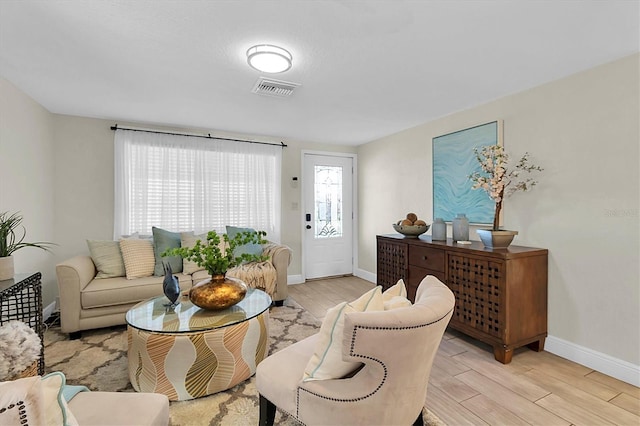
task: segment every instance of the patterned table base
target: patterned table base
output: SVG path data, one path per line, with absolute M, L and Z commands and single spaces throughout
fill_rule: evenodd
M 257 364 L 263 360 L 267 354 L 268 336 L 268 309 L 261 315 L 237 324 L 207 331 L 186 333 L 169 333 L 149 332 L 128 326 L 128 349 L 129 377 L 134 390 L 141 392 L 153 392 L 167 395 L 170 400 L 187 400 L 205 396 L 228 389 L 252 376 L 255 372 Z

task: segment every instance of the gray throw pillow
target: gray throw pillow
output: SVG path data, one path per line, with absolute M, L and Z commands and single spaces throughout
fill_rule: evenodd
M 255 255 L 261 255 L 263 250 L 262 245 L 255 243 L 238 246 L 234 249 L 234 256 L 237 257 L 244 253 Z M 243 228 L 231 226 L 226 226 L 227 235 L 231 241 L 238 233 L 247 231 L 250 232 L 257 232 L 252 228 Z
M 181 238 L 180 233 L 172 232 L 156 227 L 152 227 L 152 231 L 153 235 L 155 260 L 154 275 L 159 276 L 165 275 L 164 274 L 163 262 L 168 262 L 170 265 L 173 273 L 182 272 L 183 268 L 182 258 L 179 256 L 174 256 L 162 257 L 161 254 L 168 249 L 181 247 Z

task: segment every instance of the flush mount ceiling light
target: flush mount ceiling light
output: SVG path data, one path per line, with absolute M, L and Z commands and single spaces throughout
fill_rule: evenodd
M 291 53 L 284 49 L 273 45 L 263 44 L 251 47 L 247 51 L 247 60 L 249 65 L 256 70 L 268 73 L 280 73 L 286 71 L 292 67 L 292 57 Z

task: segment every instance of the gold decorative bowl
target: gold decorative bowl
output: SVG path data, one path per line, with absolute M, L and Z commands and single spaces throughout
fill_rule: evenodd
M 403 234 L 407 238 L 418 238 L 418 236 L 426 232 L 430 227 L 430 225 L 403 225 L 393 224 L 393 227 L 397 233 Z

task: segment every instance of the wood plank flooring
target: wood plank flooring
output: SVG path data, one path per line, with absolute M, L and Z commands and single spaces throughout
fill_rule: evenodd
M 525 347 L 515 351 L 512 363 L 504 365 L 494 360 L 491 347 L 452 330 L 447 330 L 436 355 L 430 378 L 426 407 L 448 425 L 640 425 L 640 389 L 636 387 L 547 352 L 534 352 Z M 289 287 L 290 296 L 310 313 L 321 321 L 328 309 L 343 301 L 351 301 L 373 288 L 375 284 L 352 276 L 309 281 Z

